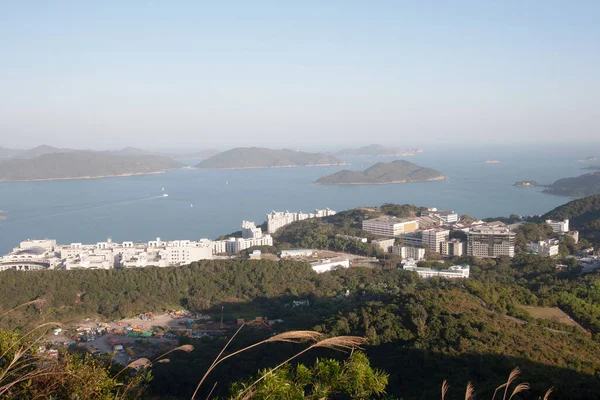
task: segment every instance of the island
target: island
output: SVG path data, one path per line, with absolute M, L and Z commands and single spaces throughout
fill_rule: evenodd
M 552 194 L 561 196 L 576 197 L 583 197 L 593 195 L 600 194 L 600 172 L 594 172 L 576 177 L 572 177 L 560 179 L 548 186 L 544 191 L 544 193 Z
M 333 166 L 346 165 L 344 162 L 335 156 L 321 153 L 314 153 L 298 151 L 287 149 L 278 150 L 266 148 L 252 147 L 236 148 L 215 155 L 203 161 L 196 165 L 197 168 L 216 169 L 242 169 L 265 168 L 278 168 L 308 166 Z
M 363 171 L 343 170 L 333 174 L 318 179 L 315 183 L 320 184 L 332 185 L 336 184 L 343 185 L 389 184 L 395 184 L 412 182 L 441 180 L 447 178 L 442 173 L 433 169 L 423 167 L 405 160 L 397 160 L 388 163 L 380 162 Z
M 597 158 L 594 156 L 589 156 L 583 159 L 578 160 L 578 162 L 582 163 L 587 162 L 593 161 L 597 161 Z
M 13 157 L 0 162 L 0 181 L 29 181 L 52 180 L 83 179 L 111 177 L 160 173 L 165 171 L 182 167 L 183 165 L 176 161 L 166 157 L 151 155 L 130 156 L 113 154 L 109 152 L 101 152 L 74 150 L 69 152 L 47 153 L 31 158 Z
M 340 151 L 336 153 L 337 156 L 348 157 L 358 157 L 369 156 L 373 157 L 394 156 L 414 156 L 418 152 L 423 152 L 422 148 L 418 148 L 413 150 L 408 150 L 396 148 L 387 147 L 382 145 L 376 144 L 372 144 L 370 145 L 355 149 L 345 149 Z
M 541 186 L 534 180 L 521 180 L 514 183 L 513 186 L 521 188 L 526 187 L 534 187 Z

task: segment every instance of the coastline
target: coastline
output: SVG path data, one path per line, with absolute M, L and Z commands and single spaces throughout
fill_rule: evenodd
M 327 185 L 379 185 L 400 184 L 404 183 L 423 182 L 438 181 L 447 179 L 447 176 L 440 177 L 422 180 L 407 180 L 387 182 L 368 182 L 346 183 L 326 183 L 315 181 L 314 184 Z
M 257 169 L 267 169 L 286 168 L 309 167 L 316 167 L 339 166 L 347 166 L 352 165 L 349 163 L 338 163 L 334 164 L 321 164 L 299 165 L 295 165 L 273 166 L 264 166 L 242 167 L 202 167 L 196 166 L 195 168 L 201 169 L 220 170 L 234 170 Z
M 0 183 L 7 182 L 5 183 L 14 182 L 33 182 L 52 181 L 75 180 L 101 179 L 108 178 L 126 177 L 131 176 L 148 175 L 152 175 L 161 174 L 171 170 L 178 169 L 180 168 L 173 168 L 164 170 L 149 172 L 131 173 L 110 175 L 94 176 L 71 177 L 51 178 L 32 179 L 20 180 L 16 180 L 0 179 Z

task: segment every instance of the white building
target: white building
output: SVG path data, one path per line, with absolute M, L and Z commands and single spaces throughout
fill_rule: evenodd
M 226 252 L 228 253 L 235 254 L 252 247 L 257 246 L 273 246 L 273 238 L 269 235 L 265 235 L 259 238 L 246 238 L 248 239 L 241 238 L 231 238 L 226 241 Z
M 212 247 L 209 243 L 192 242 L 188 240 L 183 240 L 177 241 L 168 242 L 164 254 L 164 258 L 166 259 L 167 265 L 182 265 L 205 259 L 213 259 Z
M 443 243 L 449 240 L 450 231 L 445 229 L 437 228 L 422 230 L 422 244 L 428 246 L 429 251 L 437 253 L 441 252 L 442 243 Z
M 527 251 L 534 254 L 538 254 L 548 256 L 555 256 L 559 254 L 559 239 L 549 239 L 544 241 L 532 242 L 527 244 Z
M 315 272 L 320 273 L 327 272 L 335 269 L 342 268 L 349 268 L 350 266 L 349 259 L 341 257 L 337 257 L 339 258 L 324 259 L 316 261 L 310 263 L 311 267 Z
M 301 258 L 312 257 L 316 255 L 317 251 L 313 249 L 290 249 L 288 250 L 282 250 L 280 254 L 280 258 Z
M 462 256 L 466 254 L 466 243 L 458 239 L 454 239 L 443 242 L 441 245 L 441 250 L 442 250 L 441 254 L 445 256 L 454 256 L 458 257 Z
M 375 247 L 380 249 L 385 252 L 391 252 L 396 240 L 395 238 L 392 238 L 388 239 L 384 239 L 372 240 L 371 243 Z
M 429 268 L 424 268 L 416 266 L 414 263 L 407 263 L 402 265 L 404 270 L 417 272 L 419 276 L 426 279 L 434 277 L 439 277 L 443 278 L 452 279 L 469 278 L 470 272 L 470 265 L 458 265 L 452 266 L 447 269 L 437 270 Z
M 503 256 L 514 257 L 515 234 L 506 226 L 496 226 L 483 225 L 472 227 L 467 234 L 467 254 L 474 257 L 493 258 Z
M 392 246 L 392 253 L 398 255 L 403 259 L 425 260 L 425 249 L 421 247 L 407 246 Z
M 290 213 L 289 211 L 281 212 L 273 211 L 267 215 L 267 233 L 272 234 L 282 227 L 297 221 L 303 220 L 311 218 L 319 218 L 334 215 L 336 214 L 336 212 L 327 208 L 323 210 L 317 210 L 313 213 L 308 213 L 310 214 L 300 212 L 298 213 Z
M 246 239 L 251 238 L 258 238 L 262 237 L 262 232 L 261 228 L 257 227 L 256 226 L 254 222 L 244 221 L 242 223 L 242 237 Z
M 564 221 L 560 221 L 546 220 L 546 223 L 550 225 L 555 233 L 565 233 L 569 231 L 569 219 L 565 219 Z
M 413 218 L 400 218 L 389 216 L 383 216 L 378 218 L 362 220 L 362 229 L 375 235 L 391 237 L 397 237 L 406 233 L 414 232 L 419 228 L 418 221 Z
M 459 218 L 458 214 L 453 211 L 445 210 L 438 210 L 435 208 L 429 208 L 428 210 L 421 212 L 421 216 L 431 216 L 436 217 L 446 223 L 452 223 L 457 222 Z

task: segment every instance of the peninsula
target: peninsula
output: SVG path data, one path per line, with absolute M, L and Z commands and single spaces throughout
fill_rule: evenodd
M 370 156 L 374 157 L 391 156 L 414 156 L 416 152 L 423 152 L 423 150 L 421 149 L 408 150 L 396 148 L 392 148 L 377 144 L 372 144 L 370 145 L 355 149 L 345 149 L 340 151 L 335 154 L 339 156 L 354 157 Z
M 277 168 L 307 166 L 321 166 L 346 165 L 343 161 L 332 155 L 328 155 L 321 153 L 313 153 L 298 151 L 287 149 L 278 150 L 266 148 L 252 147 L 245 148 L 235 148 L 215 155 L 197 164 L 196 167 L 210 169 L 239 169 L 262 168 Z
M 181 163 L 166 157 L 151 155 L 129 156 L 112 154 L 105 152 L 81 151 L 71 151 L 64 153 L 50 153 L 27 159 L 15 157 L 0 162 L 0 181 L 28 181 L 51 180 L 84 179 L 160 173 L 168 170 L 182 167 Z
M 403 160 L 397 160 L 387 163 L 380 162 L 363 171 L 343 170 L 319 179 L 314 183 L 321 184 L 365 185 L 368 184 L 394 184 L 411 182 L 441 180 L 447 178 L 442 173 L 433 169 L 422 167 L 416 164 Z
M 576 177 L 572 177 L 560 179 L 551 184 L 544 191 L 544 193 L 552 194 L 561 196 L 576 197 L 583 197 L 593 195 L 600 194 L 600 172 L 593 172 Z

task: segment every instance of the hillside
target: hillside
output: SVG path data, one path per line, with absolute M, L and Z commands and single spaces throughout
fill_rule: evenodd
M 582 236 L 595 241 L 600 240 L 600 195 L 595 195 L 575 200 L 560 206 L 542 216 L 543 219 L 563 220 L 567 218 L 570 220 L 570 225 L 571 229 L 579 230 Z
M 297 151 L 287 149 L 277 150 L 265 148 L 251 147 L 247 148 L 237 148 L 220 153 L 209 158 L 203 161 L 196 166 L 199 168 L 222 169 L 268 168 L 303 166 L 311 166 L 344 165 L 343 161 L 334 156 L 320 153 L 313 153 Z
M 17 181 L 40 180 L 69 179 L 91 178 L 154 173 L 181 167 L 180 163 L 169 158 L 151 155 L 139 156 L 123 156 L 106 153 L 86 151 L 74 151 L 67 153 L 49 153 L 29 159 L 20 158 L 12 158 L 0 162 L 0 181 Z
M 396 148 L 387 147 L 382 145 L 376 144 L 372 144 L 361 148 L 351 149 L 345 149 L 340 151 L 336 153 L 336 155 L 349 157 L 356 156 L 411 156 L 415 154 L 415 152 L 419 152 L 420 149 L 408 150 Z
M 578 197 L 583 197 L 593 195 L 600 194 L 600 172 L 594 172 L 576 177 L 572 177 L 560 179 L 551 184 L 544 191 L 544 193 L 552 194 L 561 196 Z
M 363 171 L 344 170 L 318 179 L 315 183 L 322 184 L 386 184 L 438 180 L 447 178 L 440 172 L 429 168 L 425 168 L 413 163 L 403 160 L 398 160 L 388 163 L 378 163 L 371 167 Z
M 10 148 L 1 147 L 0 145 L 0 158 L 4 158 L 13 157 L 18 155 L 23 152 L 21 151 L 23 150 L 8 149 Z

